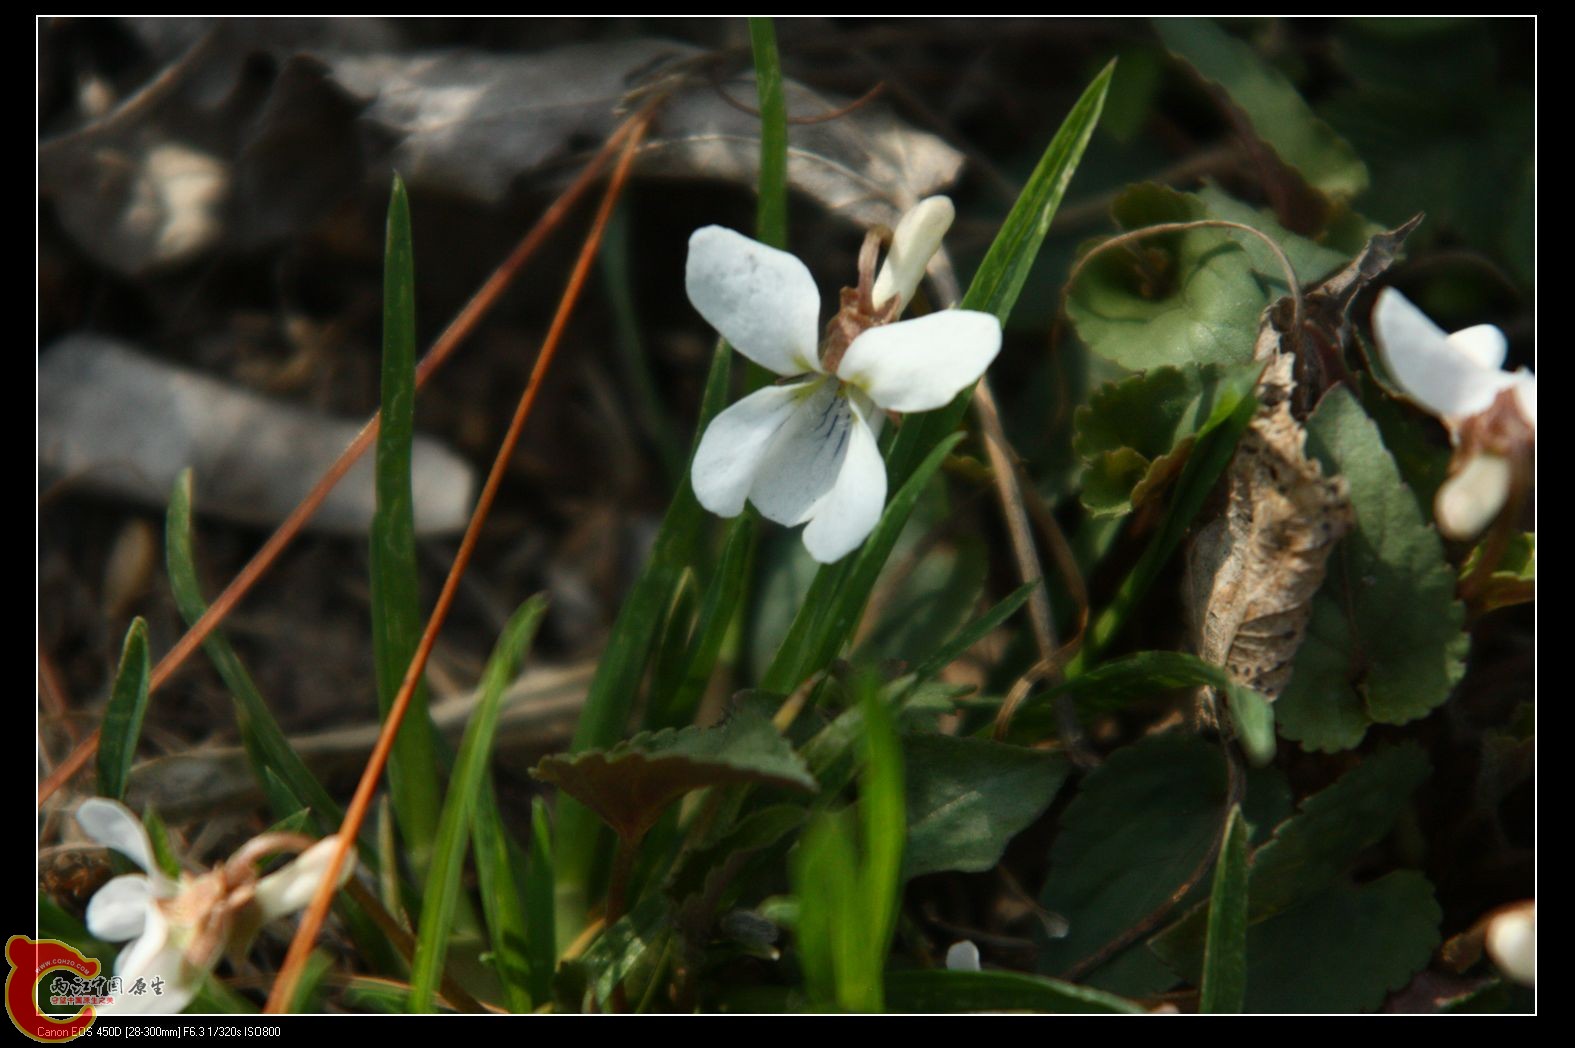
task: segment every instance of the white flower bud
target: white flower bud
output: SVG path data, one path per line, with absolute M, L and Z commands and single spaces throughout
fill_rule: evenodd
M 873 303 L 878 308 L 895 296 L 898 301 L 897 311 L 899 315 L 912 298 L 931 259 L 939 249 L 942 240 L 955 218 L 955 207 L 945 195 L 926 198 L 905 214 L 895 229 L 891 246 L 873 287 Z
M 1485 453 L 1473 456 L 1462 469 L 1445 481 L 1438 490 L 1435 500 L 1435 515 L 1441 532 L 1452 540 L 1469 540 L 1484 530 L 1499 514 L 1509 493 L 1511 478 L 1511 465 L 1504 457 Z
M 1485 936 L 1485 949 L 1496 965 L 1511 979 L 1528 986 L 1535 986 L 1536 923 L 1535 902 L 1528 902 L 1504 910 L 1490 919 Z

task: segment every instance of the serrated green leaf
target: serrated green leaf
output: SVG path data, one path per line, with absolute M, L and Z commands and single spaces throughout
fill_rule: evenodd
M 1165 365 L 1215 364 L 1238 365 L 1251 361 L 1263 309 L 1288 291 L 1284 269 L 1256 236 L 1237 230 L 1202 228 L 1145 237 L 1123 250 L 1105 251 L 1088 262 L 1068 296 L 1067 313 L 1083 342 L 1096 354 L 1137 371 Z M 1318 247 L 1217 191 L 1204 195 L 1183 193 L 1150 182 L 1129 187 L 1112 205 L 1112 213 L 1122 230 L 1215 218 L 1239 222 L 1257 228 L 1279 244 L 1290 259 L 1299 282 L 1305 283 L 1345 261 L 1345 256 Z
M 1247 975 L 1248 879 L 1247 830 L 1239 806 L 1233 808 L 1227 822 L 1221 850 L 1217 861 L 1208 909 L 1207 931 L 1199 1009 L 1200 1013 L 1239 1013 L 1243 1008 Z
M 537 595 L 525 603 L 506 624 L 483 675 L 479 699 L 462 738 L 439 822 L 423 900 L 411 977 L 410 1011 L 419 1012 L 430 1010 L 434 993 L 441 979 L 451 928 L 461 889 L 465 853 L 484 780 L 487 774 L 504 690 L 515 679 L 546 609 L 546 597 Z
M 596 813 L 625 840 L 639 840 L 670 803 L 691 790 L 709 786 L 757 783 L 814 791 L 818 786 L 801 759 L 763 713 L 747 703 L 719 727 L 674 729 L 642 733 L 607 750 L 591 750 L 545 758 L 530 772 L 534 778 L 553 784 Z
M 1145 1011 L 1140 1005 L 1110 993 L 1058 980 L 1011 971 L 953 971 L 937 969 L 929 970 L 890 972 L 885 977 L 886 1004 L 891 1011 L 913 1013 L 948 1013 L 986 1011 L 1022 1011 L 1052 1013 L 1099 1013 L 1136 1014 Z
M 907 774 L 908 847 L 904 872 L 908 878 L 942 870 L 981 871 L 994 867 L 1011 838 L 1028 826 L 1051 804 L 1070 771 L 1069 764 L 1061 755 L 979 739 L 933 734 L 916 734 L 903 737 L 903 751 Z
M 1462 674 L 1470 637 L 1461 630 L 1465 611 L 1454 595 L 1455 580 L 1438 535 L 1418 510 L 1375 426 L 1348 392 L 1339 387 L 1327 394 L 1307 423 L 1308 451 L 1322 462 L 1326 474 L 1341 473 L 1348 480 L 1356 524 L 1330 558 L 1328 577 L 1314 601 L 1307 637 L 1297 657 L 1290 682 L 1276 704 L 1282 733 L 1309 749 L 1330 751 L 1355 747 L 1372 723 L 1402 724 L 1425 715 L 1445 701 Z
M 1429 772 L 1429 762 L 1418 746 L 1410 744 L 1377 751 L 1333 784 L 1305 800 L 1296 814 L 1277 827 L 1272 837 L 1254 852 L 1249 885 L 1250 895 L 1249 921 L 1257 925 L 1341 880 L 1358 856 L 1388 834 Z M 1153 940 L 1152 948 L 1176 970 L 1192 978 L 1200 971 L 1205 939 L 1205 914 L 1200 908 L 1185 915 Z
M 1403 987 L 1426 965 L 1439 942 L 1441 913 L 1428 880 L 1419 873 L 1402 869 L 1359 887 L 1340 885 L 1325 889 L 1297 906 L 1250 928 L 1246 948 L 1252 963 L 1248 973 L 1246 1010 L 1254 1013 L 1339 1012 L 1370 1011 L 1378 1007 L 1388 994 Z
M 1040 899 L 1045 908 L 1066 917 L 1069 932 L 1063 939 L 1043 940 L 1037 966 L 1040 973 L 1059 975 L 1089 959 L 1169 898 L 1192 876 L 1216 842 L 1224 819 L 1228 787 L 1226 766 L 1219 747 L 1195 736 L 1169 733 L 1151 736 L 1115 752 L 1104 764 L 1090 773 L 1064 815 L 1050 857 L 1050 872 Z M 1174 979 L 1145 948 L 1128 949 L 1080 980 L 1109 991 L 1140 996 L 1167 988 Z
M 1250 363 L 1231 367 L 1159 367 L 1104 386 L 1074 413 L 1074 449 L 1085 463 L 1081 498 L 1084 506 L 1097 515 L 1125 514 L 1165 487 L 1180 472 L 1197 434 L 1209 423 L 1219 402 L 1236 401 L 1251 393 L 1262 366 Z
M 1314 114 L 1295 88 L 1247 44 L 1230 36 L 1205 18 L 1156 18 L 1152 23 L 1167 48 L 1192 66 L 1202 78 L 1223 88 L 1233 103 L 1245 113 L 1257 135 L 1273 149 L 1283 162 L 1296 169 L 1312 187 L 1334 200 L 1347 200 L 1368 186 L 1368 171 L 1350 144 Z
M 97 790 L 99 795 L 117 800 L 123 799 L 140 735 L 148 701 L 150 669 L 147 623 L 139 617 L 133 621 L 126 634 L 120 660 L 102 722 L 97 759 Z

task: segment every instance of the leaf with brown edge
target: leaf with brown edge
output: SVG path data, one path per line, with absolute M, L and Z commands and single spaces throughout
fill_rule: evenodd
M 818 785 L 797 753 L 757 707 L 746 704 L 724 723 L 712 728 L 691 727 L 642 733 L 612 747 L 544 758 L 531 772 L 533 778 L 553 784 L 595 812 L 624 840 L 638 840 L 657 820 L 668 805 L 691 790 L 712 786 L 755 783 L 815 791 Z

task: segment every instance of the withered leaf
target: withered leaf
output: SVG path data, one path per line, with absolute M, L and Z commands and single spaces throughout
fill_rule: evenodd
M 1186 608 L 1199 656 L 1225 667 L 1231 678 L 1273 699 L 1285 688 L 1308 625 L 1314 595 L 1323 581 L 1330 552 L 1356 521 L 1345 478 L 1325 475 L 1319 462 L 1306 453 L 1306 432 L 1294 409 L 1317 400 L 1349 331 L 1348 310 L 1357 293 L 1392 264 L 1403 239 L 1420 222 L 1420 215 L 1399 228 L 1373 237 L 1352 262 L 1304 294 L 1302 323 L 1296 323 L 1293 299 L 1282 298 L 1263 313 L 1253 357 L 1266 363 L 1258 388 L 1259 408 L 1226 473 L 1225 514 L 1202 529 L 1190 548 L 1185 592 Z
M 763 712 L 747 703 L 722 725 L 711 728 L 692 727 L 642 733 L 611 748 L 546 757 L 530 772 L 534 778 L 552 783 L 595 812 L 625 840 L 640 839 L 670 803 L 691 790 L 718 785 L 761 783 L 813 791 L 818 785 L 800 757 Z

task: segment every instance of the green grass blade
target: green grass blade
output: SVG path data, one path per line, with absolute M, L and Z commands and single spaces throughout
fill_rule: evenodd
M 100 795 L 118 800 L 124 797 L 148 702 L 150 667 L 147 623 L 138 616 L 127 631 L 120 661 L 102 723 L 97 762 L 97 790 Z
M 477 798 L 476 814 L 471 832 L 483 913 L 489 936 L 494 967 L 504 987 L 505 1000 L 510 1010 L 517 1013 L 530 1011 L 528 939 L 528 919 L 523 895 L 528 867 L 524 855 L 507 832 L 498 809 L 492 781 L 484 775 Z
M 525 884 L 525 897 L 527 934 L 526 943 L 529 977 L 529 991 L 532 1003 L 537 1008 L 552 1000 L 552 983 L 556 967 L 557 952 L 555 927 L 554 868 L 552 831 L 545 803 L 539 796 L 532 800 L 532 828 Z
M 785 93 L 773 21 L 768 17 L 749 17 L 749 27 L 755 71 L 761 123 L 761 145 L 758 195 L 756 237 L 760 242 L 783 250 L 787 249 L 786 180 L 787 129 Z
M 1233 808 L 1227 821 L 1222 848 L 1217 861 L 1208 914 L 1207 934 L 1199 1013 L 1240 1013 L 1244 1005 L 1246 989 L 1246 959 L 1248 912 L 1248 862 L 1246 826 L 1239 805 Z
M 1061 125 L 1001 227 L 960 304 L 961 308 L 993 313 L 1005 326 L 1039 251 L 1055 213 L 1080 162 L 1099 119 L 1116 67 L 1112 60 L 1090 84 Z M 918 416 L 902 427 L 888 457 L 888 472 L 894 485 L 903 481 L 932 445 L 960 423 L 971 395 L 972 389 L 962 391 L 949 407 Z
M 1042 581 L 1036 579 L 1022 585 L 982 615 L 959 631 L 913 671 L 917 682 L 922 682 L 933 677 L 1012 616 L 1028 599 Z
M 479 791 L 487 773 L 504 690 L 516 676 L 546 608 L 546 597 L 537 595 L 520 608 L 505 627 L 485 671 L 479 701 L 462 739 L 438 828 L 421 913 L 411 979 L 410 1011 L 428 1012 L 441 977 L 453 917 L 459 899 L 465 852 Z
M 309 808 L 319 834 L 336 832 L 342 814 L 338 805 L 296 754 L 239 657 L 224 635 L 215 629 L 203 643 L 203 649 L 233 697 L 238 731 L 255 777 L 267 788 L 272 782 L 282 785 L 297 803 Z M 176 606 L 189 627 L 208 610 L 197 573 L 192 524 L 192 479 L 189 469 L 179 476 L 171 494 L 166 520 L 166 550 L 167 570 Z M 276 796 L 275 815 L 281 819 L 296 810 Z
M 376 448 L 376 507 L 372 522 L 370 546 L 372 629 L 380 708 L 386 716 L 414 655 L 423 627 L 420 609 L 411 472 L 414 420 L 416 339 L 414 297 L 414 266 L 408 200 L 402 180 L 395 176 L 388 213 L 385 255 L 381 389 L 382 413 Z M 417 881 L 421 881 L 430 858 L 439 814 L 439 767 L 424 682 L 416 688 L 394 744 L 388 771 L 396 822 L 401 831 Z
M 938 443 L 888 504 L 877 526 L 861 549 L 840 563 L 823 567 L 816 576 L 786 638 L 760 684 L 764 690 L 788 694 L 816 670 L 832 660 L 855 628 L 878 576 L 923 491 L 944 460 L 963 436 L 956 432 Z
M 895 927 L 902 889 L 902 864 L 906 835 L 903 756 L 892 714 L 881 698 L 878 683 L 874 676 L 867 676 L 859 683 L 865 723 L 865 774 L 861 785 L 860 812 L 864 848 L 863 879 L 863 910 L 867 923 L 864 942 L 869 952 L 866 963 L 870 1010 L 883 1010 L 883 971 Z

